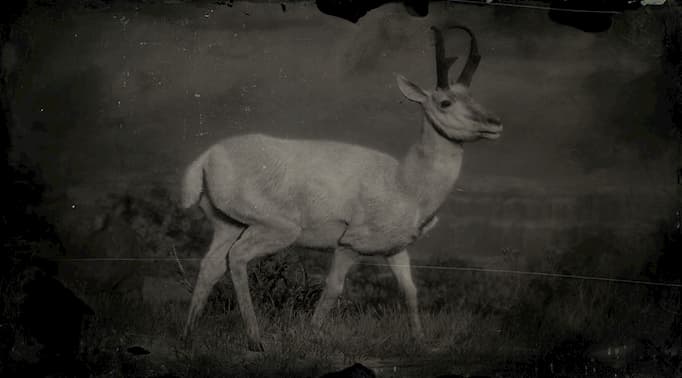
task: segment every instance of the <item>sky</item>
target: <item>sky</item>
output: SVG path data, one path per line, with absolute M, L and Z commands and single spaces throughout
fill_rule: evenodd
M 502 248 L 540 251 L 552 245 L 570 245 L 591 232 L 613 230 L 625 234 L 667 218 L 675 185 L 677 147 L 664 106 L 660 57 L 661 31 L 654 14 L 640 10 L 616 16 L 609 32 L 592 34 L 551 22 L 544 11 L 432 3 L 429 17 L 410 17 L 400 4 L 388 4 L 370 12 L 356 24 L 318 12 L 314 4 L 292 3 L 283 11 L 279 4 L 237 2 L 231 7 L 214 4 L 128 4 L 101 10 L 62 12 L 38 8 L 22 19 L 15 43 L 20 61 L 14 88 L 15 127 L 11 132 L 14 157 L 38 165 L 58 206 L 66 217 L 74 203 L 89 211 L 78 216 L 92 217 L 97 203 L 108 195 L 159 184 L 177 195 L 180 175 L 193 158 L 220 139 L 253 131 L 289 138 L 329 139 L 368 146 L 400 157 L 418 135 L 422 115 L 417 106 L 403 99 L 394 79 L 400 73 L 427 89 L 436 86 L 430 26 L 452 21 L 468 25 L 478 35 L 482 59 L 471 88 L 474 98 L 502 118 L 506 130 L 499 140 L 466 145 L 462 175 L 443 209 L 441 227 L 415 248 L 430 254 L 442 249 L 465 255 L 497 255 Z M 464 35 L 448 36 L 448 50 L 465 57 L 468 42 Z

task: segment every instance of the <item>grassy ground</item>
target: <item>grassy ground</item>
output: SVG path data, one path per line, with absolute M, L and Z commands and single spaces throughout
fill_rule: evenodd
M 102 295 L 86 298 L 97 315 L 83 341 L 83 357 L 93 376 L 157 376 L 314 377 L 360 362 L 386 377 L 432 377 L 447 374 L 503 376 L 583 376 L 598 377 L 619 375 L 665 377 L 679 374 L 679 314 L 674 307 L 679 301 L 679 289 L 656 294 L 661 300 L 653 300 L 654 292 L 646 287 L 477 275 L 466 273 L 445 277 L 444 273 L 416 272 L 421 294 L 426 339 L 421 345 L 412 339 L 398 286 L 377 267 L 361 266 L 351 272 L 345 293 L 320 334 L 312 332 L 309 321 L 316 299 L 317 285 L 301 282 L 289 286 L 281 281 L 293 274 L 292 254 L 285 254 L 256 262 L 250 269 L 252 288 L 266 351 L 262 353 L 247 352 L 243 325 L 227 278 L 218 285 L 190 345 L 181 342 L 179 338 L 186 314 L 188 303 L 172 302 L 161 305 L 146 304 L 139 299 Z M 145 348 L 150 354 L 135 356 L 127 350 L 135 345 Z
M 247 352 L 244 329 L 228 276 L 215 287 L 190 346 L 179 340 L 189 303 L 181 301 L 144 301 L 142 296 L 105 291 L 95 295 L 84 286 L 67 285 L 95 311 L 82 340 L 79 361 L 89 377 L 199 377 L 222 376 L 245 377 L 315 377 L 359 362 L 374 369 L 382 377 L 432 377 L 449 374 L 521 377 L 564 376 L 614 377 L 621 376 L 680 377 L 682 334 L 679 288 L 636 285 L 553 278 L 415 269 L 426 339 L 421 345 L 412 340 L 400 290 L 386 267 L 357 265 L 349 274 L 344 294 L 320 335 L 312 331 L 308 323 L 322 287 L 323 275 L 330 256 L 326 254 L 291 250 L 253 262 L 249 267 L 251 287 L 266 350 L 262 353 Z M 588 275 L 619 275 L 610 269 L 628 253 L 596 239 L 566 252 L 551 254 L 521 267 L 528 270 L 566 272 Z M 631 278 L 675 282 L 679 277 L 679 236 L 667 233 L 643 270 L 629 273 Z M 12 351 L 14 357 L 30 356 L 31 343 L 18 334 Z M 517 251 L 504 251 L 505 266 L 516 268 Z M 12 308 L 12 286 L 6 286 L 4 309 Z M 185 277 L 192 281 L 197 268 L 187 263 Z M 466 265 L 461 261 L 440 261 L 437 265 Z M 168 274 L 172 270 L 157 269 L 155 274 Z M 141 266 L 143 275 L 154 274 Z
M 314 333 L 309 325 L 309 313 L 288 311 L 276 316 L 261 317 L 260 323 L 266 349 L 264 353 L 246 352 L 246 341 L 239 313 L 233 309 L 224 310 L 214 307 L 206 313 L 193 337 L 191 345 L 184 344 L 179 337 L 187 310 L 185 304 L 171 303 L 157 308 L 125 300 L 115 302 L 103 296 L 97 302 L 97 319 L 84 341 L 85 355 L 96 376 L 103 376 L 172 374 L 182 376 L 215 376 L 228 374 L 232 376 L 316 376 L 358 362 L 364 363 L 386 376 L 422 375 L 430 376 L 466 370 L 463 366 L 476 363 L 476 356 L 491 356 L 494 339 L 500 337 L 492 319 L 475 322 L 471 313 L 438 312 L 423 314 L 426 337 L 424 344 L 417 344 L 410 335 L 407 318 L 400 307 L 379 307 L 372 311 L 360 312 L 350 309 L 335 311 L 327 322 L 322 334 Z M 150 351 L 149 355 L 134 357 L 125 351 L 131 346 L 140 346 Z
M 382 377 L 432 377 L 448 374 L 520 377 L 573 376 L 604 377 L 623 376 L 680 377 L 682 334 L 681 289 L 580 280 L 420 269 L 414 269 L 426 337 L 424 344 L 415 343 L 410 334 L 401 294 L 387 267 L 358 265 L 350 271 L 344 293 L 321 335 L 312 332 L 308 321 L 318 298 L 330 255 L 306 251 L 290 250 L 249 264 L 250 284 L 266 349 L 263 353 L 247 352 L 244 331 L 228 276 L 215 287 L 191 345 L 182 344 L 179 337 L 189 304 L 181 301 L 144 301 L 142 296 L 107 290 L 95 295 L 86 285 L 65 282 L 95 313 L 81 341 L 79 364 L 86 377 L 199 377 L 220 376 L 243 377 L 314 377 L 359 362 L 372 368 Z M 510 249 L 502 251 L 497 267 L 592 276 L 612 276 L 653 281 L 680 282 L 681 234 L 674 227 L 663 225 L 655 243 L 616 244 L 612 235 L 598 232 L 565 251 L 548 251 L 536 260 L 521 261 L 521 252 Z M 181 257 L 199 257 L 211 238 L 201 217 L 187 219 L 173 213 L 167 201 L 150 202 L 127 198 L 112 205 L 111 218 L 103 222 L 90 250 L 109 256 L 168 257 L 169 250 L 185 251 Z M 181 276 L 175 260 L 164 263 L 129 263 L 116 266 L 127 274 L 118 276 L 113 265 L 82 266 L 97 276 L 109 272 L 114 277 L 159 277 L 193 282 L 198 264 L 187 263 Z M 23 298 L 11 278 L 20 266 L 10 262 L 3 267 L 17 266 L 2 277 L 0 332 L 22 317 L 14 310 Z M 36 361 L 31 359 L 35 346 L 18 331 L 9 357 L 17 366 L 1 371 L 19 374 Z M 57 243 L 34 242 L 26 236 L 17 239 L 10 249 L 30 255 L 42 249 L 52 250 Z M 58 240 L 67 251 L 79 251 L 77 243 L 49 234 L 43 240 Z M 431 265 L 466 266 L 466 261 L 429 261 Z M 46 228 L 32 218 L 31 238 Z M 44 318 L 59 328 L 60 324 L 47 312 Z M 121 245 L 110 251 L 110 236 Z

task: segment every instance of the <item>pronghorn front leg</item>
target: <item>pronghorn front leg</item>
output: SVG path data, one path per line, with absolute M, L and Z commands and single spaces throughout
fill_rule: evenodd
M 424 338 L 423 330 L 420 319 L 418 305 L 417 290 L 412 278 L 410 260 L 407 250 L 403 249 L 403 250 L 394 255 L 386 258 L 393 272 L 397 279 L 399 285 L 404 293 L 410 315 L 412 330 L 414 337 L 419 340 Z
M 341 247 L 334 251 L 332 264 L 326 280 L 326 286 L 317 305 L 311 321 L 313 326 L 318 329 L 321 327 L 322 322 L 336 303 L 336 301 L 342 292 L 346 275 L 349 270 L 354 263 L 358 256 L 357 252 L 347 248 Z

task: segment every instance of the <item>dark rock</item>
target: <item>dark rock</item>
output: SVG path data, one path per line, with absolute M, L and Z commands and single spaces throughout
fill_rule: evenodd
M 15 332 L 11 325 L 3 322 L 0 326 L 0 365 L 6 363 L 9 359 L 10 352 L 14 344 L 15 338 Z
M 24 333 L 43 346 L 40 352 L 40 361 L 58 361 L 62 362 L 75 361 L 79 350 L 82 332 L 94 314 L 91 308 L 55 278 L 36 268 L 28 268 L 22 273 L 20 289 L 22 293 L 19 297 L 19 315 L 17 320 Z
M 377 375 L 370 369 L 359 363 L 355 364 L 342 370 L 325 374 L 319 378 L 373 378 Z
M 138 356 L 141 355 L 147 355 L 151 352 L 142 347 L 138 346 L 132 346 L 134 347 L 129 347 L 127 350 L 130 354 Z
M 407 11 L 411 16 L 420 17 L 425 17 L 428 15 L 429 7 L 429 1 L 425 0 L 404 0 L 403 3 Z
M 369 11 L 387 3 L 398 2 L 394 0 L 317 0 L 316 3 L 319 10 L 323 13 L 345 19 L 351 22 L 355 23 Z M 413 16 L 420 17 L 425 17 L 428 13 L 428 0 L 404 0 L 403 2 L 408 13 Z
M 549 12 L 549 16 L 552 21 L 560 24 L 574 27 L 586 32 L 595 33 L 607 31 L 611 26 L 613 13 L 606 12 L 623 11 L 624 3 L 620 1 L 606 0 L 555 0 L 551 2 L 551 9 Z M 576 9 L 588 11 L 590 12 L 575 12 Z

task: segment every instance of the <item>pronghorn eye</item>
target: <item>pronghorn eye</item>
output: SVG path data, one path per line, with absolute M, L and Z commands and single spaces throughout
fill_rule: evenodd
M 440 107 L 442 108 L 446 108 L 453 104 L 452 103 L 452 102 L 448 100 L 444 100 L 440 102 Z

